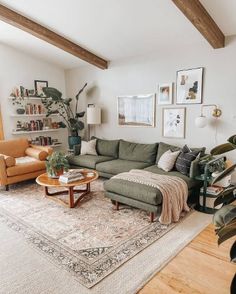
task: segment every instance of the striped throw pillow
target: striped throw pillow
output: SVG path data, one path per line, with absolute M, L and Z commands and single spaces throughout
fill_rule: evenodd
M 196 159 L 200 152 L 199 150 L 195 150 L 195 151 L 190 150 L 188 146 L 186 144 L 183 148 L 176 161 L 175 168 L 176 166 L 176 170 L 185 175 L 189 175 L 190 168 L 192 161 Z
M 173 168 L 175 164 L 177 158 L 180 152 L 181 151 L 177 151 L 173 152 L 170 150 L 168 150 L 161 156 L 158 162 L 158 167 L 162 169 L 167 172 L 171 171 Z

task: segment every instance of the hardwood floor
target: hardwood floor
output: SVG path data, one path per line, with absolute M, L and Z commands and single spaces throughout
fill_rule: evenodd
M 139 294 L 174 294 L 178 293 L 187 294 L 230 294 L 230 284 L 236 270 L 236 265 L 229 262 L 229 250 L 234 240 L 232 239 L 227 241 L 218 247 L 213 225 L 210 225 L 204 230 L 186 247 L 164 268 L 151 279 L 139 292 Z

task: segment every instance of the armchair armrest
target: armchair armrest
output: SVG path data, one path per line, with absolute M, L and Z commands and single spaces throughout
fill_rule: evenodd
M 6 167 L 6 163 L 4 157 L 4 155 L 0 155 L 0 184 L 3 185 L 7 185 L 7 178 Z
M 196 158 L 196 159 L 192 161 L 190 168 L 190 172 L 189 177 L 193 179 L 197 176 L 201 174 L 200 173 L 199 162 L 208 157 L 210 155 L 205 155 L 205 156 L 198 158 Z
M 15 165 L 16 163 L 16 161 L 14 157 L 2 154 L 0 154 L 0 157 L 1 155 L 4 159 L 6 167 L 11 167 Z
M 48 153 L 46 151 L 40 150 L 30 147 L 25 150 L 25 154 L 38 160 L 42 161 L 46 160 L 46 159 L 48 155 Z
M 49 156 L 50 155 L 53 153 L 53 149 L 50 147 L 46 146 L 32 145 L 31 143 L 30 147 L 31 147 L 38 150 L 47 152 Z

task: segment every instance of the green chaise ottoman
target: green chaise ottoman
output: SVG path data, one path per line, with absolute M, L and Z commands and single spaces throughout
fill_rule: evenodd
M 111 199 L 116 205 L 116 209 L 119 210 L 119 203 L 125 204 L 134 207 L 150 212 L 150 219 L 152 223 L 155 215 L 161 212 L 161 208 L 162 198 L 161 192 L 156 188 L 141 184 L 119 179 L 110 179 L 104 183 L 105 192 L 105 196 Z

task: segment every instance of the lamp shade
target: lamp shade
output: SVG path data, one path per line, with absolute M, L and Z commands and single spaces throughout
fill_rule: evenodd
M 196 118 L 195 121 L 195 125 L 199 128 L 204 128 L 207 124 L 207 118 L 204 116 L 200 116 Z
M 94 106 L 90 107 L 87 107 L 87 124 L 91 124 L 95 125 L 97 124 L 101 124 L 101 108 Z

